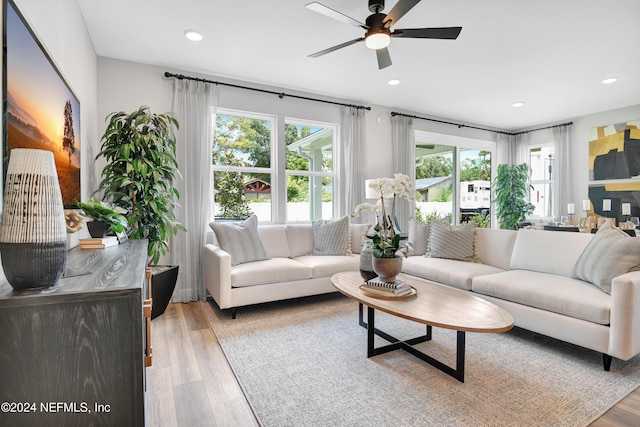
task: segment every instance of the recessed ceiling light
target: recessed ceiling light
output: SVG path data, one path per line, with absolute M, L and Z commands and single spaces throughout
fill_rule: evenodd
M 203 38 L 202 34 L 195 30 L 185 30 L 184 33 L 185 37 L 193 41 L 201 41 Z
M 603 85 L 604 84 L 610 84 L 614 83 L 619 79 L 616 77 L 609 77 L 602 80 Z
M 400 84 L 400 80 L 396 78 L 394 78 L 387 81 L 388 85 L 395 86 Z
M 524 106 L 525 103 L 523 102 L 516 102 L 512 104 L 513 105 L 511 106 L 516 108 Z

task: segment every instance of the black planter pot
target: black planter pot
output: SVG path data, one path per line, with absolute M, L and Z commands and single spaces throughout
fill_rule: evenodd
M 110 229 L 107 224 L 101 221 L 89 221 L 86 223 L 90 236 L 93 238 L 100 238 L 105 237 Z
M 166 309 L 174 291 L 178 275 L 179 266 L 163 266 L 161 267 L 156 267 L 154 272 L 152 272 L 151 283 L 152 281 L 152 297 L 153 301 L 152 305 L 151 320 L 163 314 Z

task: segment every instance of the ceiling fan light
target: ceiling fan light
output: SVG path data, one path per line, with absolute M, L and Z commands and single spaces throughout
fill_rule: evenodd
M 389 46 L 391 38 L 390 35 L 384 32 L 377 32 L 368 35 L 365 40 L 365 44 L 367 48 L 375 50 L 384 48 Z

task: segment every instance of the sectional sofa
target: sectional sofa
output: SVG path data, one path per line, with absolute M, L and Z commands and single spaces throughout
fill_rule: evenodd
M 604 239 L 604 234 L 572 233 L 524 229 L 518 230 L 478 229 L 473 232 L 473 260 L 442 258 L 417 253 L 404 260 L 403 273 L 418 278 L 425 279 L 473 293 L 502 307 L 513 315 L 517 326 L 603 353 L 604 369 L 609 371 L 613 357 L 627 360 L 640 352 L 640 271 L 630 271 L 640 255 L 640 238 L 613 235 L 620 230 L 612 229 Z M 336 291 L 330 283 L 330 276 L 338 272 L 358 269 L 358 245 L 364 237 L 364 228 L 351 227 L 353 255 L 327 257 L 310 255 L 313 244 L 313 236 L 309 225 L 270 225 L 257 227 L 270 259 L 231 266 L 230 255 L 213 242 L 205 246 L 206 286 L 219 308 L 231 308 L 235 316 L 235 308 L 245 305 Z M 426 247 L 429 233 L 423 232 L 409 236 L 415 247 Z M 448 243 L 456 237 L 452 234 L 444 240 Z

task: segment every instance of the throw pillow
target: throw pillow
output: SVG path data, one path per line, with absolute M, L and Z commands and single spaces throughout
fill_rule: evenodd
M 476 225 L 472 223 L 465 223 L 459 226 L 452 226 L 446 221 L 435 220 L 431 222 L 429 242 L 429 251 L 425 254 L 430 257 L 469 261 L 474 260 L 474 244 Z
M 408 240 L 411 244 L 413 248 L 409 251 L 409 255 L 423 255 L 427 252 L 430 232 L 430 226 L 410 217 L 408 225 Z
M 349 217 L 346 216 L 336 220 L 319 220 L 313 221 L 311 225 L 313 234 L 314 245 L 312 255 L 350 255 Z
M 572 277 L 592 283 L 607 293 L 611 294 L 611 282 L 613 278 L 628 272 L 640 269 L 640 238 L 630 236 L 624 232 L 614 227 L 607 221 L 602 226 L 587 245 L 578 259 L 574 267 Z
M 270 259 L 265 250 L 257 230 L 258 219 L 256 215 L 253 215 L 241 222 L 211 222 L 210 226 L 215 233 L 221 249 L 222 249 L 231 255 L 231 266 L 254 261 Z

